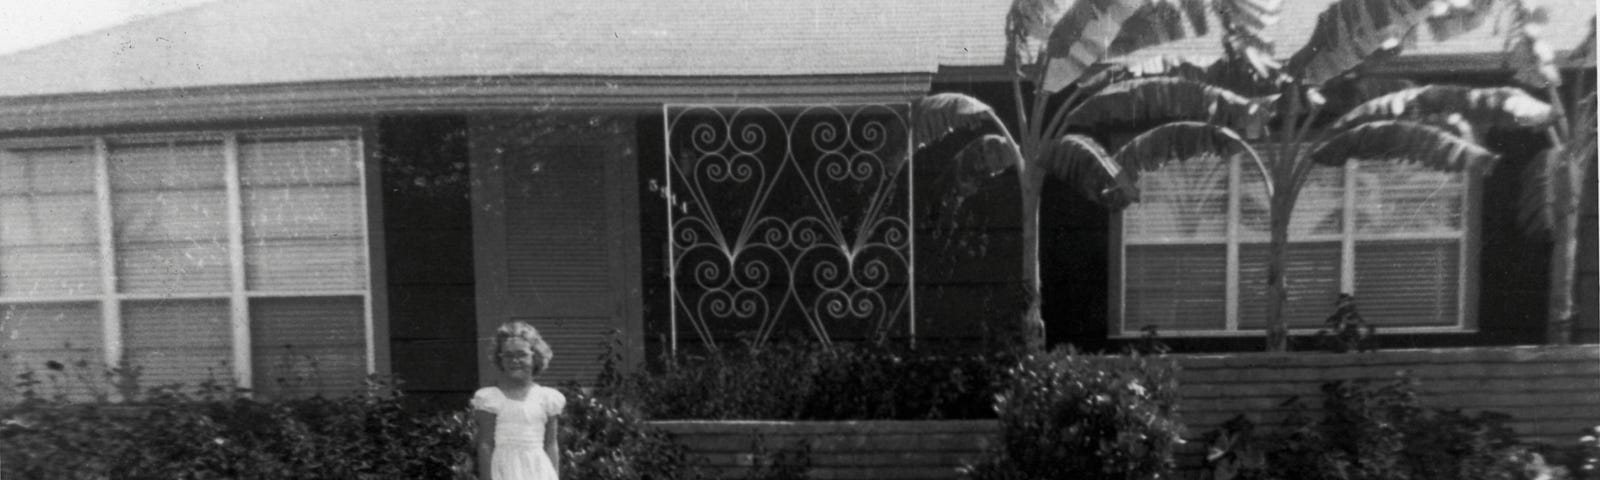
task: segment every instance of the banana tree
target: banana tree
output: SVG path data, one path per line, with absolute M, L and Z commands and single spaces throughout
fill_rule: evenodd
M 1128 71 L 1101 64 L 1104 59 L 1206 32 L 1206 11 L 1216 5 L 1239 10 L 1257 20 L 1250 32 L 1266 25 L 1280 0 L 1085 0 L 1062 2 L 1054 0 L 1016 0 L 1007 14 L 1005 63 L 1012 73 L 1012 90 L 1017 116 L 1009 128 L 988 105 L 967 95 L 948 93 L 929 96 L 913 105 L 913 135 L 919 148 L 942 141 L 964 142 L 953 160 L 992 173 L 1014 168 L 1021 198 L 1022 220 L 1022 284 L 1028 295 L 1028 306 L 1022 316 L 997 328 L 1013 347 L 1038 348 L 1044 343 L 1038 255 L 1038 213 L 1045 178 L 1056 177 L 1088 197 L 1117 209 L 1136 198 L 1116 159 L 1153 154 L 1126 149 L 1112 153 L 1093 137 L 1075 133 L 1098 124 L 1114 122 L 1195 120 L 1233 124 L 1250 118 L 1255 105 L 1246 98 L 1184 78 L 1136 79 Z M 1174 158 L 1186 158 L 1222 145 L 1195 141 L 1159 148 Z
M 1445 38 L 1481 25 L 1490 5 L 1485 1 L 1387 0 L 1337 0 L 1321 14 L 1308 42 L 1281 66 L 1270 60 L 1271 43 L 1259 38 L 1246 43 L 1224 42 L 1225 57 L 1209 68 L 1207 78 L 1217 87 L 1269 97 L 1263 131 L 1243 136 L 1226 125 L 1181 123 L 1160 126 L 1149 133 L 1176 129 L 1262 141 L 1260 148 L 1237 139 L 1229 148 L 1244 155 L 1261 168 L 1269 218 L 1266 321 L 1268 351 L 1286 351 L 1288 328 L 1284 313 L 1288 295 L 1286 278 L 1291 214 L 1316 165 L 1339 166 L 1351 160 L 1407 162 L 1445 171 L 1483 173 L 1497 156 L 1474 143 L 1475 130 L 1494 125 L 1540 126 L 1551 119 L 1551 107 L 1516 88 L 1470 88 L 1454 86 L 1411 86 L 1403 82 L 1383 82 L 1383 89 L 1335 88 L 1352 83 L 1351 72 L 1362 65 L 1395 55 L 1423 23 L 1429 23 L 1436 38 Z M 1121 165 L 1129 177 L 1161 168 L 1169 158 L 1145 157 Z M 1328 100 L 1323 92 L 1362 91 L 1381 93 L 1374 98 Z M 1225 28 L 1239 21 L 1222 12 Z M 1237 46 L 1245 45 L 1256 52 L 1241 51 Z
M 1553 244 L 1549 265 L 1546 344 L 1570 344 L 1573 331 L 1575 278 L 1581 205 L 1586 180 L 1596 161 L 1596 97 L 1593 84 L 1583 78 L 1563 90 L 1563 82 L 1553 50 L 1541 36 L 1550 12 L 1528 0 L 1515 0 L 1509 6 L 1511 26 L 1507 44 L 1507 63 L 1515 69 L 1515 79 L 1524 85 L 1544 92 L 1555 108 L 1556 119 L 1545 129 L 1551 145 L 1536 156 L 1535 164 L 1527 169 L 1521 218 L 1530 231 L 1549 233 Z M 1593 19 L 1587 38 L 1569 53 L 1568 64 L 1591 69 L 1595 66 L 1595 31 Z M 1570 104 L 1576 107 L 1568 112 L 1564 107 Z

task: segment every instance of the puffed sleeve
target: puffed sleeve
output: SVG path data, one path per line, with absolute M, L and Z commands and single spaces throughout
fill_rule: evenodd
M 486 387 L 478 390 L 470 401 L 471 407 L 475 410 L 482 411 L 493 414 L 498 414 L 501 406 L 501 396 L 495 387 Z
M 552 416 L 561 415 L 566 403 L 566 398 L 559 390 L 552 388 L 547 388 L 545 396 L 547 412 Z

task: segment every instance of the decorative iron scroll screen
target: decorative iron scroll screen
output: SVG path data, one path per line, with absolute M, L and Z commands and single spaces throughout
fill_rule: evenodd
M 808 336 L 828 346 L 839 340 L 885 341 L 914 338 L 911 173 L 907 105 L 793 106 L 668 106 L 664 108 L 667 179 L 663 195 L 668 203 L 668 256 L 672 300 L 671 346 L 674 350 L 689 331 L 708 349 L 737 336 L 762 344 L 777 336 Z

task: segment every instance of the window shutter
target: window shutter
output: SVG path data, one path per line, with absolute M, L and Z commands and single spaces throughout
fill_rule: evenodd
M 193 142 L 174 142 L 111 144 L 109 156 L 119 288 L 123 293 L 226 293 L 230 286 L 227 226 L 227 200 L 224 176 L 225 164 L 221 142 Z
M 366 374 L 365 354 L 364 301 L 359 297 L 324 297 L 320 298 L 258 298 L 250 300 L 252 350 L 251 354 L 255 389 L 269 396 L 303 396 L 315 393 L 338 395 L 352 393 L 361 388 Z
M 364 290 L 367 266 L 365 259 L 365 226 L 362 196 L 359 147 L 354 138 L 344 137 L 300 139 L 277 139 L 269 138 L 247 138 L 241 141 L 239 159 L 245 223 L 244 234 L 247 285 L 250 291 L 289 291 Z
M 125 350 L 124 357 L 130 365 L 140 369 L 139 386 L 146 388 L 177 384 L 191 385 L 209 379 L 227 383 L 232 379 L 230 310 L 226 299 L 210 300 L 186 300 L 130 301 L 123 303 L 122 314 Z
M 86 147 L 15 149 L 0 150 L 0 226 L 0 300 L 20 297 L 93 295 L 101 292 L 96 196 L 94 189 L 94 163 L 92 151 Z

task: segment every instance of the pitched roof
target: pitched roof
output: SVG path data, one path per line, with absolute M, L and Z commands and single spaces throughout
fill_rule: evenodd
M 998 65 L 1002 59 L 1004 18 L 1011 0 L 686 0 L 675 2 L 608 0 L 222 0 L 89 33 L 0 58 L 0 97 L 371 80 L 512 77 L 748 77 L 932 73 L 943 67 L 984 67 Z M 1286 56 L 1302 43 L 1326 1 L 1288 1 L 1283 21 L 1267 30 L 1267 35 L 1280 40 L 1278 52 Z M 1585 34 L 1596 7 L 1590 0 L 1551 0 L 1554 12 L 1551 45 L 1567 49 Z M 1499 51 L 1502 40 L 1488 27 L 1452 42 L 1423 42 L 1408 55 L 1456 55 Z M 1215 35 L 1160 47 L 1146 55 L 1216 56 Z

